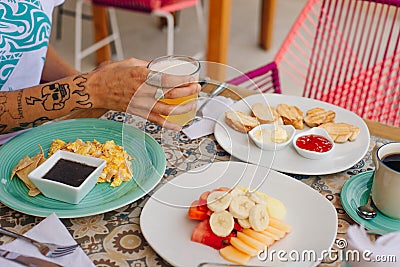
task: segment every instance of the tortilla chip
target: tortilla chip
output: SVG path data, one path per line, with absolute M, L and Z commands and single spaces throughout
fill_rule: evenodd
M 34 189 L 30 189 L 28 193 L 29 196 L 35 196 L 41 193 L 39 189 L 35 187 Z
M 31 182 L 28 176 L 29 173 L 35 169 L 46 160 L 42 147 L 39 145 L 40 149 L 40 153 L 37 154 L 31 158 L 28 157 L 30 156 L 26 156 L 18 162 L 18 164 L 13 168 L 10 180 L 12 179 L 15 174 L 17 174 L 18 178 L 22 180 L 29 190 L 28 195 L 31 196 L 35 196 L 39 194 L 40 192 L 38 188 Z
M 10 179 L 11 181 L 16 172 L 25 168 L 31 164 L 32 164 L 32 161 L 30 157 L 26 155 L 26 156 L 19 161 L 14 167 L 11 174 Z

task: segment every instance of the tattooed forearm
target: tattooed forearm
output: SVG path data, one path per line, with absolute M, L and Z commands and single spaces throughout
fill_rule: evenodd
M 78 75 L 78 76 L 74 78 L 74 81 L 78 87 L 78 89 L 73 91 L 72 94 L 80 95 L 79 96 L 80 100 L 77 100 L 77 102 L 80 106 L 74 108 L 73 110 L 75 110 L 85 108 L 90 108 L 94 105 L 93 104 L 90 100 L 90 95 L 87 93 L 86 88 L 86 84 L 87 78 L 83 75 Z
M 5 112 L 6 112 L 6 108 L 7 98 L 5 95 L 0 95 L 0 119 Z
M 48 111 L 60 110 L 65 107 L 65 103 L 70 97 L 70 91 L 69 84 L 64 84 L 55 83 L 43 86 L 41 90 L 41 98 L 33 97 L 26 98 L 26 104 L 30 105 L 34 105 L 38 102 L 42 104 L 43 108 Z
M 21 122 L 18 127 L 14 127 L 10 130 L 13 131 L 17 131 L 38 126 L 46 122 L 51 121 L 51 119 L 47 117 L 41 117 L 31 122 Z
M 0 118 L 6 113 L 8 113 L 11 118 L 16 119 L 20 119 L 24 118 L 23 114 L 22 101 L 22 96 L 23 94 L 21 90 L 20 90 L 16 92 L 16 96 L 14 95 L 13 97 L 9 97 L 3 93 L 1 94 L 0 95 Z M 10 105 L 14 106 L 14 104 L 17 108 L 18 109 L 13 111 L 7 108 L 7 104 Z
M 18 113 L 18 119 L 20 119 L 24 118 L 23 115 L 22 101 L 22 97 L 23 93 L 22 90 L 19 90 L 17 95 L 17 99 Z
M 56 83 L 44 85 L 41 89 L 41 97 L 26 97 L 25 100 L 27 105 L 41 104 L 46 111 L 52 111 L 64 109 L 68 103 L 72 106 L 70 109 L 72 111 L 78 109 L 90 108 L 94 105 L 90 100 L 90 96 L 87 92 L 85 87 L 87 79 L 82 75 L 77 75 L 73 80 L 73 84 L 63 83 Z

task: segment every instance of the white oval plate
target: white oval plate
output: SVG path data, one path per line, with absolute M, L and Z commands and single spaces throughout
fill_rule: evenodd
M 187 210 L 192 201 L 199 198 L 202 192 L 223 186 L 232 188 L 236 185 L 255 188 L 271 196 L 281 200 L 287 208 L 287 214 L 284 221 L 293 227 L 292 232 L 269 248 L 273 250 L 283 250 L 287 252 L 296 251 L 300 253 L 310 249 L 318 255 L 332 246 L 337 234 L 337 215 L 334 206 L 318 192 L 305 184 L 288 176 L 266 168 L 246 163 L 229 161 L 210 164 L 180 175 L 154 193 L 143 208 L 140 219 L 140 224 L 143 235 L 152 248 L 167 261 L 174 266 L 194 267 L 203 262 L 227 263 L 219 254 L 217 250 L 202 244 L 190 241 L 191 234 L 198 221 L 190 220 L 187 216 Z M 304 261 L 283 263 L 276 259 L 272 262 L 268 261 L 260 261 L 256 256 L 248 264 L 263 266 L 267 265 L 296 267 L 317 266 L 321 259 L 310 262 Z
M 370 139 L 369 131 L 363 119 L 354 113 L 345 109 L 320 101 L 303 97 L 282 95 L 278 94 L 260 94 L 247 97 L 237 102 L 229 108 L 232 110 L 238 110 L 250 115 L 250 109 L 253 104 L 258 103 L 264 103 L 275 108 L 278 104 L 283 103 L 290 105 L 296 105 L 305 114 L 307 110 L 317 107 L 319 107 L 334 111 L 336 114 L 335 122 L 343 122 L 355 125 L 360 128 L 360 133 L 355 141 L 341 144 L 336 144 L 334 153 L 330 157 L 316 161 L 302 157 L 295 150 L 295 148 L 291 145 L 280 151 L 269 151 L 263 150 L 258 147 L 249 139 L 248 135 L 237 131 L 228 126 L 225 122 L 224 113 L 219 117 L 215 127 L 214 135 L 217 141 L 223 149 L 235 157 L 243 161 L 267 167 L 279 171 L 290 173 L 308 175 L 319 175 L 335 173 L 345 170 L 351 167 L 361 160 L 368 150 Z M 310 129 L 306 124 L 304 130 L 296 130 L 296 133 Z

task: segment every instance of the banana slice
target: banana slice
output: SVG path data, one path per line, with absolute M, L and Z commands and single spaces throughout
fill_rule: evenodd
M 248 219 L 237 219 L 238 222 L 240 226 L 247 229 L 247 228 L 251 228 L 251 225 Z
M 234 219 L 232 215 L 228 211 L 224 210 L 223 211 L 215 212 L 210 216 L 210 220 L 209 221 L 212 232 L 216 235 L 221 237 L 225 237 L 229 235 L 232 231 L 234 227 Z
M 266 205 L 264 204 L 257 204 L 251 208 L 249 214 L 249 221 L 252 228 L 257 231 L 261 231 L 265 230 L 268 226 L 269 222 L 269 217 L 266 209 Z
M 235 218 L 240 219 L 245 219 L 249 217 L 249 213 L 251 208 L 256 204 L 246 196 L 245 195 L 241 196 L 233 197 L 229 206 L 229 210 Z
M 228 208 L 231 202 L 232 198 L 231 194 L 229 192 L 223 191 L 215 191 L 211 193 L 210 193 L 207 198 L 207 205 L 209 209 L 215 212 L 222 211 Z
M 251 193 L 252 192 L 246 192 L 246 195 L 253 201 L 257 204 L 266 204 L 266 200 L 262 197 L 256 193 L 255 192 Z
M 233 198 L 234 197 L 245 195 L 245 192 L 241 189 L 237 187 L 236 187 L 230 192 Z

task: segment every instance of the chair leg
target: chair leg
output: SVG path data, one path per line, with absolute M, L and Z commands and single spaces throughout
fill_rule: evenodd
M 114 41 L 116 52 L 116 58 L 117 60 L 121 60 L 124 58 L 120 35 L 119 29 L 117 21 L 117 17 L 114 9 L 112 8 L 109 9 L 110 21 L 111 29 L 112 33 L 114 36 Z
M 62 20 L 63 10 L 63 6 L 64 4 L 61 5 L 57 7 L 57 12 L 56 14 L 57 18 L 56 35 L 56 39 L 59 40 L 61 39 L 62 29 Z
M 84 49 L 82 49 L 82 12 L 83 4 L 87 1 L 83 0 L 77 0 L 76 5 L 75 28 L 75 67 L 77 70 L 81 70 L 81 65 L 82 59 L 95 52 L 99 49 L 112 42 L 115 42 L 115 47 L 117 56 L 117 60 L 123 60 L 123 52 L 117 21 L 115 11 L 113 8 L 107 8 L 110 16 L 111 27 L 111 31 L 112 31 L 110 35 L 95 43 Z
M 81 70 L 82 50 L 82 14 L 83 0 L 77 0 L 76 5 L 75 26 L 75 69 L 79 70 L 80 71 Z
M 174 18 L 172 14 L 168 12 L 160 11 L 159 11 L 152 12 L 153 15 L 165 18 L 167 23 L 167 55 L 173 55 L 174 51 Z
M 206 40 L 207 42 L 206 33 L 206 25 L 204 11 L 202 1 L 198 1 L 195 7 L 196 8 L 196 12 L 198 23 L 199 30 L 200 36 L 200 41 L 203 47 L 201 51 L 197 53 L 194 57 L 198 59 L 203 59 L 205 56 Z

